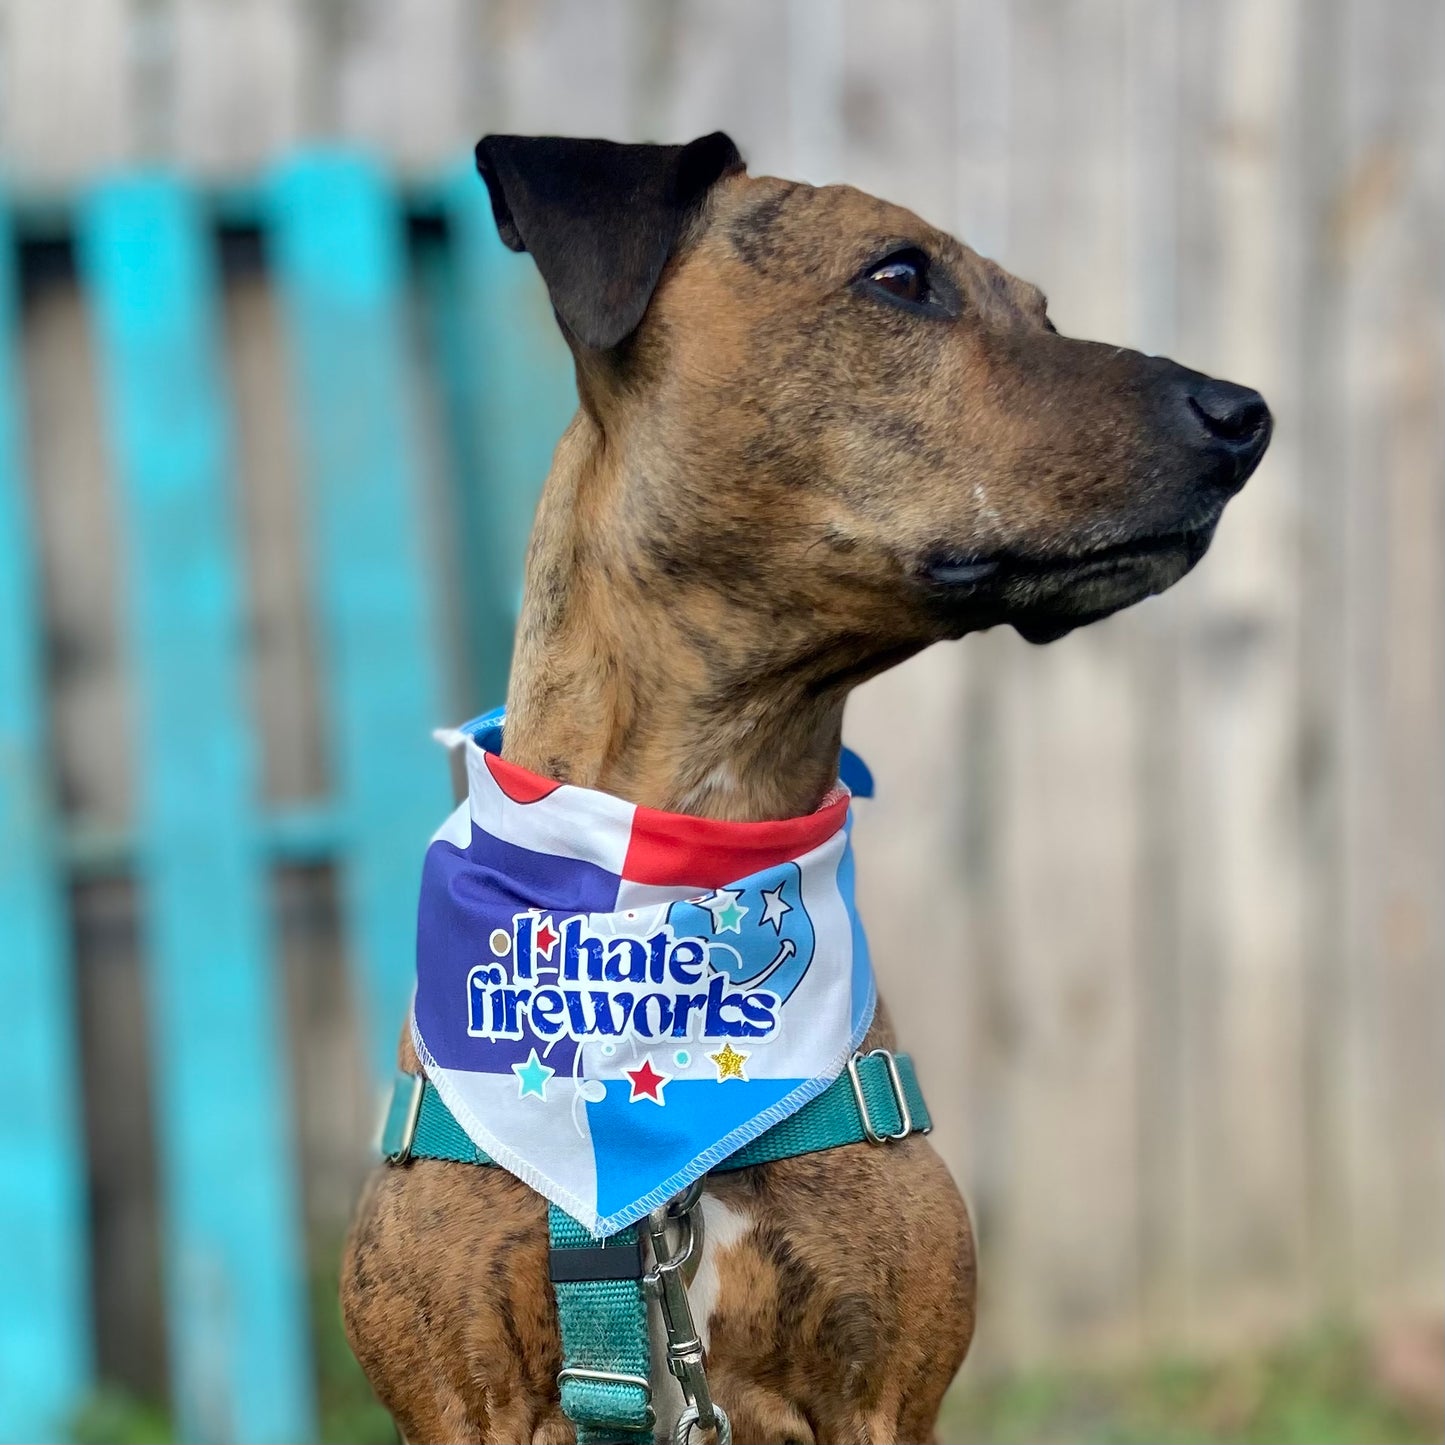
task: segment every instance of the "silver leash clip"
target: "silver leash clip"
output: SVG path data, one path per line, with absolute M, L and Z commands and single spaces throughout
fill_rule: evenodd
M 704 1351 L 688 1302 L 687 1287 L 700 1261 L 702 1246 L 702 1220 L 697 1208 L 703 1186 L 700 1178 L 666 1205 L 652 1211 L 647 1220 L 655 1267 L 644 1279 L 645 1286 L 659 1303 L 667 1340 L 667 1362 L 670 1373 L 678 1380 L 686 1404 L 672 1431 L 672 1445 L 687 1445 L 694 1427 L 704 1432 L 715 1431 L 718 1445 L 732 1445 L 731 1425 L 724 1410 L 712 1400 L 706 1377 Z

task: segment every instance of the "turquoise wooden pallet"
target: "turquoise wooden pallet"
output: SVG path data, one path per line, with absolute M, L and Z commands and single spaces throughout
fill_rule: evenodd
M 439 646 L 437 577 L 455 574 L 478 706 L 498 699 L 504 686 L 525 530 L 550 449 L 573 402 L 570 371 L 530 264 L 501 247 L 471 166 L 404 197 L 363 157 L 318 152 L 292 157 L 258 188 L 215 197 L 164 174 L 117 177 L 78 198 L 69 213 L 0 215 L 0 1002 L 9 1026 L 0 1127 L 0 1440 L 57 1439 L 93 1384 L 85 1155 L 71 949 L 64 906 L 72 866 L 133 871 L 141 892 L 157 1132 L 172 1406 L 182 1439 L 295 1442 L 315 1434 L 295 1132 L 290 1118 L 267 870 L 279 860 L 335 861 L 366 1046 L 379 1082 L 387 1076 L 410 985 L 415 895 L 423 844 L 450 801 L 445 771 L 428 733 L 440 721 L 448 663 Z M 97 840 L 57 816 L 50 783 L 40 593 L 18 367 L 17 228 L 70 228 L 91 316 L 121 530 L 124 632 L 134 705 L 136 815 L 129 835 Z M 217 219 L 259 226 L 282 312 L 304 491 L 310 580 L 335 794 L 325 805 L 266 812 L 260 802 L 246 639 L 246 587 L 215 243 Z M 405 309 L 413 285 L 446 404 L 452 516 L 428 528 L 417 470 Z M 443 225 L 449 242 L 407 263 L 407 211 Z M 428 548 L 437 536 L 461 549 L 448 568 Z

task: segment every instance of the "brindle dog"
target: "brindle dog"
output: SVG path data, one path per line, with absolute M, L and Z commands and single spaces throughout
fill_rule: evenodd
M 749 177 L 731 140 L 717 133 L 679 148 L 493 135 L 476 152 L 504 242 L 535 257 L 574 357 L 580 408 L 559 444 L 536 518 L 508 705 L 505 756 L 532 770 L 658 808 L 735 821 L 808 813 L 836 779 L 845 699 L 853 686 L 934 643 L 1004 622 L 1043 642 L 1170 587 L 1202 557 L 1224 506 L 1260 461 L 1272 421 L 1259 394 L 1135 352 L 1059 336 L 1040 292 L 903 209 L 852 189 Z M 964 1203 L 930 1144 L 918 1136 L 891 1147 L 857 1145 L 710 1178 L 704 1200 L 709 1248 L 692 1293 L 708 1339 L 709 1380 L 740 1441 L 925 1441 L 974 1328 L 974 1250 Z M 558 1404 L 559 1343 L 543 1200 L 503 1170 L 424 1160 L 376 1171 L 364 1195 L 345 1258 L 343 1302 L 350 1342 L 407 1441 L 566 1442 L 574 1435 Z M 680 1400 L 665 1372 L 655 1381 L 662 1433 Z M 865 1047 L 895 1044 L 882 1008 Z M 401 1066 L 418 1069 L 407 1040 Z

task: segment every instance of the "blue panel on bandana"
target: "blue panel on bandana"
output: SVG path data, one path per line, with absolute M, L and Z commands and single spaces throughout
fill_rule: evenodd
M 489 752 L 501 754 L 503 730 L 505 722 L 505 707 L 497 707 L 472 719 L 460 726 L 459 731 L 467 734 L 480 746 Z
M 816 933 L 801 896 L 802 875 L 797 863 L 788 862 L 739 881 L 699 902 L 686 901 L 673 904 L 667 919 L 677 935 L 707 940 L 709 966 L 734 984 L 767 989 L 785 1003 L 813 960 Z
M 865 931 L 856 906 L 854 854 L 851 845 L 852 819 L 851 812 L 845 827 L 848 834 L 848 845 L 843 854 L 837 873 L 837 885 L 848 912 L 852 934 L 852 965 L 853 995 L 856 1001 L 870 996 L 873 988 L 870 954 Z
M 845 747 L 841 751 L 839 773 L 840 779 L 855 798 L 873 798 L 875 789 L 873 775 L 863 759 L 849 748 Z
M 685 1169 L 696 1158 L 698 1138 L 720 1138 L 785 1098 L 805 1082 L 801 1079 L 760 1079 L 716 1084 L 714 1065 L 700 1052 L 693 1063 L 709 1077 L 694 1079 L 671 1078 L 660 1091 L 664 1101 L 660 1106 L 645 1100 L 631 1102 L 633 1087 L 627 1080 L 607 1080 L 605 1099 L 585 1105 L 598 1165 L 597 1213 L 604 1216 L 625 1208 L 662 1181 Z M 669 1060 L 667 1072 L 675 1072 Z M 665 1188 L 664 1199 L 673 1191 Z
M 534 851 L 497 839 L 472 824 L 470 843 L 464 852 L 442 839 L 432 843 L 428 856 L 429 887 L 445 892 L 452 905 L 445 909 L 421 908 L 418 923 L 418 950 L 455 975 L 445 983 L 451 992 L 419 989 L 415 1004 L 417 1023 L 436 1062 L 443 1067 L 505 1073 L 528 1058 L 533 1047 L 545 1052 L 550 1042 L 525 1027 L 521 1039 L 480 1042 L 467 1034 L 467 1012 L 454 1004 L 468 995 L 468 973 L 474 964 L 486 960 L 485 941 L 494 928 L 509 928 L 515 912 L 532 905 L 564 911 L 605 911 L 615 906 L 618 878 L 589 862 Z M 564 1039 L 553 1064 L 569 1072 L 577 1047 Z

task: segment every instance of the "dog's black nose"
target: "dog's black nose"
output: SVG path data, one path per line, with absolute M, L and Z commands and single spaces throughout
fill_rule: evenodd
M 1210 378 L 1199 378 L 1188 389 L 1187 404 L 1213 448 L 1225 454 L 1221 459 L 1230 462 L 1236 488 L 1244 482 L 1268 443 L 1272 425 L 1271 414 L 1261 395 L 1252 389 Z

